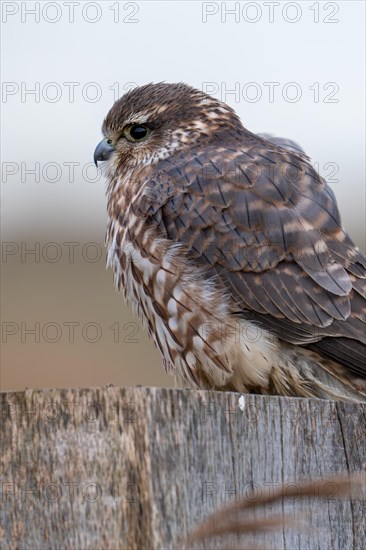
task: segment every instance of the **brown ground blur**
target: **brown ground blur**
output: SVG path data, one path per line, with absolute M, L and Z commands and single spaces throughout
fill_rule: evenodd
M 80 252 L 75 254 L 75 262 L 71 263 L 67 248 L 61 247 L 64 256 L 58 262 L 52 263 L 46 259 L 54 257 L 55 247 L 43 248 L 43 259 L 41 242 L 39 259 L 31 254 L 21 258 L 21 252 L 3 258 L 2 269 L 2 316 L 1 390 L 50 387 L 96 386 L 112 383 L 116 385 L 127 385 L 172 386 L 172 379 L 164 373 L 159 354 L 138 321 L 124 304 L 122 297 L 114 289 L 111 270 L 106 270 L 104 246 L 100 243 L 100 248 L 103 252 L 102 257 L 95 263 L 85 260 Z M 97 248 L 89 247 L 84 255 L 91 258 Z M 73 329 L 70 323 L 79 323 Z M 27 332 L 36 329 L 36 334 Z M 34 246 L 34 240 L 27 247 Z

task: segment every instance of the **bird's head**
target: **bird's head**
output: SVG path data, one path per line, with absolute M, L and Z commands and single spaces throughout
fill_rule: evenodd
M 133 89 L 116 101 L 105 118 L 102 129 L 104 137 L 95 150 L 94 155 L 95 163 L 110 159 L 115 168 L 132 167 L 154 163 L 201 140 L 207 140 L 220 129 L 241 127 L 240 121 L 232 109 L 222 102 L 183 83 L 172 84 L 160 83 L 144 85 Z

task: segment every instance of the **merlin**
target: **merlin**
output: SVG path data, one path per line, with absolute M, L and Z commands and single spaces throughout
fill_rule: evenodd
M 142 320 L 161 353 L 165 370 L 173 375 L 178 385 L 202 389 L 333 399 L 366 400 L 366 295 L 365 291 L 366 259 L 343 228 L 333 191 L 314 169 L 308 156 L 294 142 L 254 134 L 245 128 L 232 108 L 223 102 L 183 83 L 157 83 L 135 88 L 116 101 L 105 118 L 102 129 L 104 137 L 95 149 L 94 162 L 105 161 L 103 168 L 107 181 L 109 225 L 107 230 L 108 262 L 113 267 L 116 286 Z

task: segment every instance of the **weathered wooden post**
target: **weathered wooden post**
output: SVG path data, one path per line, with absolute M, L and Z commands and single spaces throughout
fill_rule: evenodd
M 2 456 L 1 493 L 1 548 L 48 549 L 181 549 L 184 536 L 210 513 L 226 502 L 272 491 L 282 483 L 292 485 L 305 478 L 321 478 L 339 472 L 366 471 L 366 405 L 304 399 L 252 396 L 246 396 L 239 401 L 239 394 L 150 388 L 113 388 L 28 391 L 1 393 Z M 330 486 L 329 497 L 321 503 L 291 501 L 286 508 L 308 514 L 309 531 L 283 530 L 253 539 L 259 548 L 269 544 L 278 549 L 360 549 L 365 547 L 366 535 L 365 502 L 333 499 Z

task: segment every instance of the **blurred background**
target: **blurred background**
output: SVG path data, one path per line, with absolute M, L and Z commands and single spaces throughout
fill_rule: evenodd
M 1 135 L 2 183 L 2 269 L 1 307 L 2 329 L 1 388 L 94 386 L 103 384 L 172 386 L 172 379 L 164 374 L 159 354 L 113 286 L 112 272 L 105 268 L 104 236 L 106 221 L 105 180 L 92 164 L 93 151 L 100 138 L 101 121 L 115 100 L 131 87 L 149 82 L 186 82 L 231 104 L 251 131 L 289 137 L 301 144 L 335 192 L 346 228 L 359 246 L 365 250 L 364 27 L 364 2 L 348 2 L 82 2 L 2 2 L 2 118 Z

